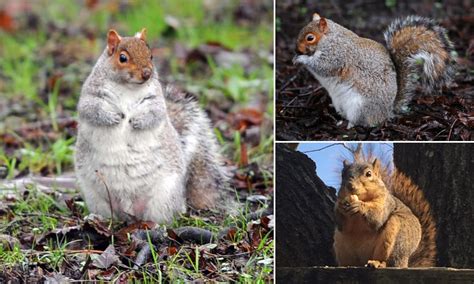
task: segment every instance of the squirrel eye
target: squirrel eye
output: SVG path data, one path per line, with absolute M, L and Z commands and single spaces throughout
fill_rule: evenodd
M 150 60 L 153 60 L 153 55 L 151 55 L 150 58 Z
M 315 36 L 312 34 L 308 34 L 306 37 L 306 41 L 310 43 L 313 43 L 315 40 Z
M 367 171 L 365 175 L 367 176 L 365 177 L 371 177 L 372 176 L 372 172 L 370 171 L 371 170 Z
M 120 62 L 123 63 L 127 62 L 127 60 L 128 60 L 126 55 L 124 54 L 120 54 L 119 59 Z

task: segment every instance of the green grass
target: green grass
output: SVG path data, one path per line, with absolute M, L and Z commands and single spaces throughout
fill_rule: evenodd
M 6 79 L 8 83 L 3 91 L 8 97 L 21 96 L 28 100 L 41 104 L 42 102 L 38 96 L 38 81 L 37 74 L 39 70 L 38 58 L 36 56 L 36 51 L 40 43 L 44 41 L 44 35 L 40 33 L 36 34 L 28 34 L 21 38 L 12 36 L 2 32 L 0 32 L 0 40 L 2 44 L 0 48 L 0 65 L 1 73 Z
M 138 31 L 143 27 L 147 28 L 149 38 L 161 39 L 168 28 L 165 18 L 171 17 L 177 20 L 179 24 L 174 36 L 176 40 L 190 47 L 194 47 L 209 42 L 218 42 L 231 49 L 238 49 L 251 47 L 255 49 L 262 48 L 268 48 L 272 41 L 272 28 L 270 24 L 263 23 L 257 26 L 237 26 L 229 12 L 224 13 L 225 17 L 218 23 L 209 20 L 209 16 L 204 9 L 202 5 L 203 1 L 173 0 L 167 0 L 165 1 L 135 1 L 132 9 L 119 16 L 119 20 L 124 26 L 128 27 L 128 33 L 133 34 Z M 232 9 L 237 5 L 238 1 L 231 1 L 232 5 L 227 9 Z
M 71 167 L 73 159 L 73 153 L 72 146 L 76 139 L 72 137 L 67 139 L 60 138 L 48 145 L 33 146 L 33 145 L 25 141 L 24 148 L 18 150 L 18 156 L 21 161 L 18 166 L 19 171 L 27 170 L 32 173 L 38 173 L 46 169 L 49 172 L 54 172 L 61 174 L 63 170 L 64 166 Z

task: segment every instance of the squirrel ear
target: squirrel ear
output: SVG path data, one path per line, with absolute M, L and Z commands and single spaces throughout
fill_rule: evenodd
M 134 36 L 146 42 L 146 28 L 141 28 L 143 29 Z
M 372 165 L 373 169 L 377 172 L 380 170 L 381 166 L 380 162 L 377 158 L 373 161 Z
M 347 168 L 350 164 L 348 160 L 344 160 L 343 163 L 344 168 Z
M 319 21 L 319 30 L 323 33 L 327 33 L 328 29 L 328 27 L 327 22 L 325 18 L 321 18 Z
M 107 43 L 108 45 L 108 54 L 109 56 L 113 54 L 121 40 L 121 38 L 117 32 L 115 30 L 111 29 L 108 33 Z
M 315 21 L 319 21 L 321 18 L 319 14 L 318 13 L 314 13 L 313 16 L 312 20 Z

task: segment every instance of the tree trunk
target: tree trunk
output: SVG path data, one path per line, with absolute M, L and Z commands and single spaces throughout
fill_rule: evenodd
M 302 153 L 294 151 L 284 144 L 276 144 L 276 220 L 277 224 L 276 251 L 276 262 L 278 267 L 314 266 L 319 265 L 335 265 L 332 247 L 335 224 L 333 211 L 335 200 L 335 190 L 327 187 L 316 174 L 316 166 L 314 162 Z
M 428 201 L 429 201 L 437 223 L 438 266 L 449 266 L 461 268 L 474 268 L 474 176 L 473 172 L 474 166 L 474 144 L 465 143 L 441 144 L 436 143 L 416 144 L 404 144 L 394 144 L 394 163 L 400 170 L 412 178 L 415 183 L 422 188 Z

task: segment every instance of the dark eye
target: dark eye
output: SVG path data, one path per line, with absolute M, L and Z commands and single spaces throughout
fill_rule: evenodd
M 153 55 L 151 55 L 150 58 L 150 60 L 153 60 Z
M 127 62 L 128 59 L 126 55 L 124 54 L 120 54 L 119 59 L 120 62 L 123 63 Z
M 315 38 L 316 37 L 312 34 L 308 34 L 306 37 L 306 41 L 311 43 L 314 42 Z
M 372 176 L 372 172 L 370 170 L 366 172 L 365 176 L 367 177 L 371 177 Z

